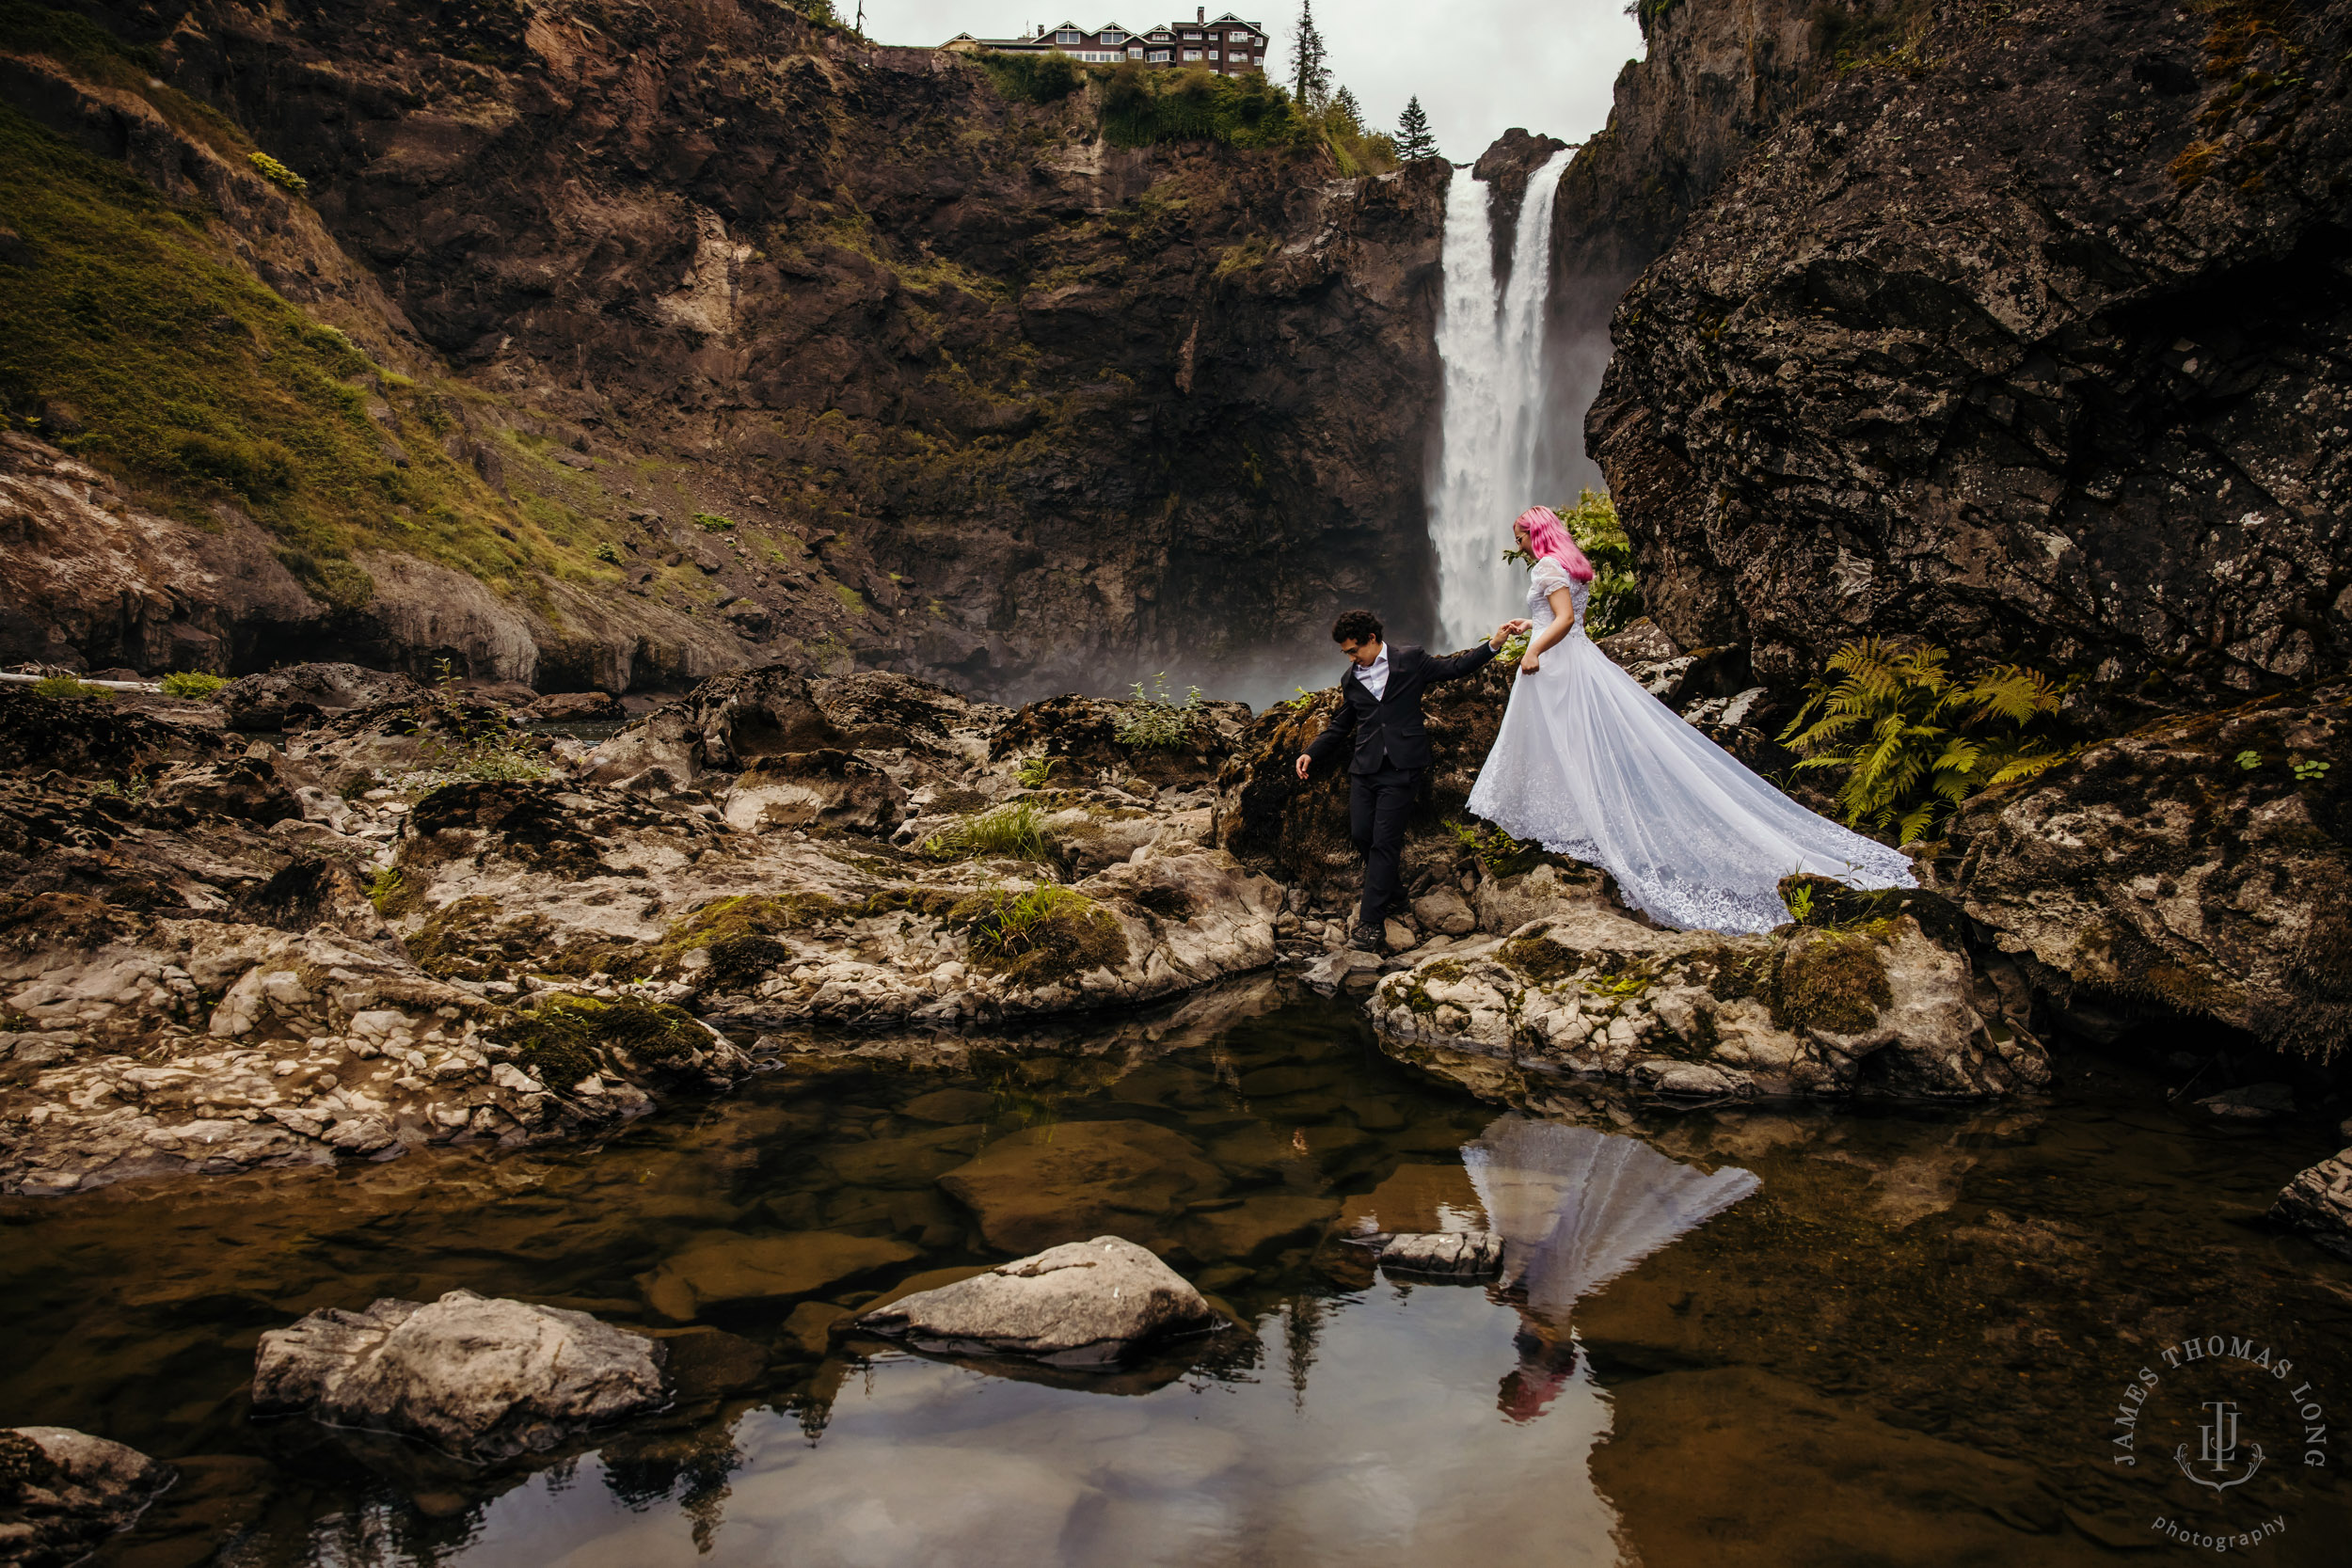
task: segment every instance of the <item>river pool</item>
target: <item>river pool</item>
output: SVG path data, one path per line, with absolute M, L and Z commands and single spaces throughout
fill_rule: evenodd
M 2328 1127 L 2219 1128 L 2166 1103 L 2164 1084 L 2104 1058 L 2070 1059 L 2046 1099 L 1986 1108 L 1647 1107 L 1566 1085 L 1514 1110 L 1439 1072 L 1391 1059 L 1350 1006 L 1266 982 L 1025 1056 L 944 1051 L 921 1069 L 843 1054 L 766 1074 L 728 1099 L 675 1106 L 593 1148 L 426 1151 L 381 1165 L 122 1186 L 62 1199 L 2 1199 L 0 1420 L 81 1427 L 172 1461 L 183 1479 L 100 1564 L 2041 1564 L 2213 1556 L 2161 1530 L 2266 1536 L 2242 1550 L 2273 1563 L 2341 1564 L 2352 1552 L 2352 1501 L 2328 1427 L 2352 1396 L 2352 1266 L 2258 1223 L 2278 1186 L 2330 1146 Z M 246 1395 L 257 1336 L 311 1309 L 462 1288 L 584 1309 L 668 1338 L 683 1397 L 672 1411 L 525 1465 L 479 1471 L 388 1437 L 250 1416 Z M 1232 1314 L 1233 1326 L 1109 1374 L 932 1360 L 834 1332 L 850 1312 L 911 1277 L 944 1278 L 1052 1243 L 1108 1232 L 1152 1244 Z M 1385 1276 L 1354 1236 L 1486 1227 L 1505 1236 L 1506 1283 L 1462 1285 Z

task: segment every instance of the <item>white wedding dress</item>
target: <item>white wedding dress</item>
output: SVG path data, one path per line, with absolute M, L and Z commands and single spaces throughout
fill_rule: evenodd
M 1554 619 L 1549 594 L 1562 586 L 1571 591 L 1576 625 L 1541 658 L 1538 672 L 1518 676 L 1495 743 L 1468 800 L 1469 811 L 1515 837 L 1610 871 L 1627 903 L 1667 926 L 1734 932 L 1763 933 L 1790 919 L 1776 884 L 1799 870 L 1831 877 L 1861 889 L 1916 886 L 1907 856 L 1805 809 L 1750 770 L 1661 703 L 1594 644 L 1585 632 L 1584 609 L 1589 589 L 1547 557 L 1532 572 L 1528 614 L 1539 631 Z

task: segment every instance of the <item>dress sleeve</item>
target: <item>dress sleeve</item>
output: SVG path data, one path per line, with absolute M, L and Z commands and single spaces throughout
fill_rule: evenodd
M 1551 593 L 1571 586 L 1572 580 L 1567 571 L 1549 557 L 1537 560 L 1533 569 L 1533 585 L 1547 599 Z

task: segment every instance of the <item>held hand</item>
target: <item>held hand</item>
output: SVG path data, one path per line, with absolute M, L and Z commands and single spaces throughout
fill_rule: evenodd
M 1531 674 L 1537 673 L 1541 667 L 1540 657 L 1532 649 L 1521 657 L 1518 667 L 1522 673 Z
M 1302 754 L 1297 757 L 1295 764 L 1295 774 L 1299 780 L 1304 781 L 1308 778 L 1311 762 L 1311 758 L 1307 754 Z
M 1487 641 L 1492 648 L 1499 650 L 1512 636 L 1532 629 L 1532 623 L 1525 620 L 1513 620 L 1504 623 L 1497 628 Z

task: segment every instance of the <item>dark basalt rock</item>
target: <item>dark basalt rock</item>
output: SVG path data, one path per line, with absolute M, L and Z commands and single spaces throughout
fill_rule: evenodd
M 2295 1051 L 2326 1057 L 2352 1036 L 2352 689 L 2338 685 L 2291 698 L 2269 699 L 2202 718 L 2164 721 L 2093 749 L 2035 780 L 1987 792 L 1962 809 L 1950 835 L 1965 847 L 1949 895 L 2026 967 L 2038 989 L 2062 1005 L 2077 993 L 2209 1018 Z
M 1116 780 L 1134 776 L 1156 786 L 1205 784 L 1214 779 L 1250 719 L 1246 704 L 1203 701 L 1179 744 L 1165 746 L 1131 743 L 1119 738 L 1123 704 L 1102 699 L 1065 694 L 1024 705 L 989 741 L 992 759 L 1031 754 L 1058 760 L 1062 765 L 1049 783 L 1077 784 L 1104 773 Z
M 293 721 L 311 721 L 326 714 L 422 698 L 424 689 L 407 675 L 365 668 L 357 664 L 329 662 L 300 664 L 244 676 L 221 688 L 215 697 L 231 729 L 270 731 L 287 728 Z
M 2008 19 L 1942 8 L 1909 67 L 1891 59 L 1841 76 L 1744 161 L 1621 305 L 1613 328 L 1617 352 L 1586 431 L 1643 559 L 1645 595 L 1663 628 L 1686 645 L 1748 641 L 1759 677 L 1783 684 L 1814 672 L 1841 642 L 1866 634 L 1914 633 L 1958 650 L 2095 676 L 2074 706 L 2107 722 L 2314 677 L 2344 660 L 2352 632 L 2343 594 L 2348 451 L 2337 432 L 2352 392 L 2352 293 L 2334 260 L 2352 214 L 2342 8 L 2125 8 L 2052 0 Z

